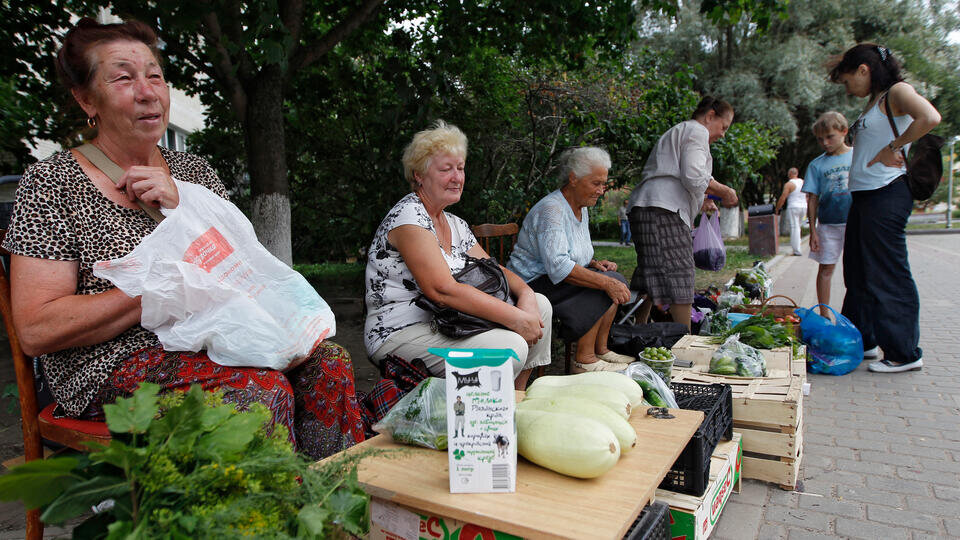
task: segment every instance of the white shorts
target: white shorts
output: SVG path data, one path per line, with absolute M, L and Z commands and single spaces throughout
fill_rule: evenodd
M 819 224 L 816 226 L 819 242 L 819 251 L 810 251 L 809 257 L 820 264 L 827 265 L 836 264 L 839 260 L 842 253 L 846 224 Z

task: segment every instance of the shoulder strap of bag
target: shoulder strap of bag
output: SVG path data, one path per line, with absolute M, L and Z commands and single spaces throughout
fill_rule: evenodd
M 894 139 L 900 136 L 900 134 L 893 117 L 892 109 L 889 103 L 889 90 L 880 98 L 883 99 L 887 118 L 894 134 Z M 904 164 L 908 169 L 907 160 L 907 156 L 903 148 L 901 148 L 901 152 L 904 158 Z
M 124 170 L 114 162 L 97 147 L 89 143 L 75 147 L 88 161 L 101 171 L 116 185 L 124 173 Z M 158 223 L 162 221 L 165 217 L 158 209 L 148 205 L 137 198 L 136 202 L 148 215 Z

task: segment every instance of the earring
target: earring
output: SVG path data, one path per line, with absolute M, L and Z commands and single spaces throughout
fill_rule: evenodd
M 87 123 L 88 127 L 92 128 L 96 128 L 97 122 L 95 116 L 91 116 L 87 118 Z

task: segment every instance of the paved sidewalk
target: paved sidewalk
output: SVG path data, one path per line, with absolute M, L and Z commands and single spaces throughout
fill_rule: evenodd
M 960 263 L 960 235 L 908 235 L 910 260 L 921 298 L 921 340 L 925 366 L 922 371 L 903 374 L 873 374 L 863 364 L 853 373 L 843 376 L 810 375 L 811 393 L 804 401 L 804 455 L 801 468 L 802 485 L 794 493 L 754 480 L 744 481 L 742 494 L 732 496 L 712 536 L 718 540 L 847 538 L 896 539 L 960 538 L 960 365 L 956 364 L 960 347 L 960 305 L 957 288 Z M 806 257 L 785 256 L 775 265 L 773 294 L 785 294 L 808 308 L 816 303 L 816 263 Z M 833 281 L 831 306 L 839 310 L 843 294 L 842 269 L 839 264 Z

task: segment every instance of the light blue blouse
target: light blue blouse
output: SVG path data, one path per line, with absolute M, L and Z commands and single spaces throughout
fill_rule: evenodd
M 558 189 L 537 202 L 524 219 L 518 238 L 517 243 L 506 266 L 527 282 L 546 274 L 554 285 L 567 277 L 576 265 L 587 266 L 593 257 L 594 251 L 591 241 L 588 224 L 588 211 L 586 207 L 581 207 L 581 219 L 577 220 L 572 209 Z

